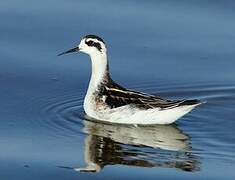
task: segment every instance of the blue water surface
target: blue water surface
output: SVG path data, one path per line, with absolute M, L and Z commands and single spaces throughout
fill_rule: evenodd
M 235 22 L 235 1 L 207 0 L 179 0 L 138 1 L 128 0 L 124 1 L 60 0 L 41 1 L 27 0 L 9 0 L 0 2 L 0 14 L 1 18 L 0 29 L 0 107 L 0 179 L 41 179 L 144 179 L 235 179 L 235 138 L 234 134 L 235 126 L 234 115 L 235 103 Z M 58 53 L 68 49 L 79 43 L 81 37 L 87 34 L 95 34 L 101 36 L 107 44 L 110 63 L 110 69 L 113 79 L 129 88 L 154 94 L 170 99 L 193 98 L 200 99 L 206 103 L 202 105 L 170 126 L 163 126 L 141 127 L 105 124 L 85 120 L 82 106 L 91 71 L 89 56 L 82 54 L 75 54 L 57 58 Z

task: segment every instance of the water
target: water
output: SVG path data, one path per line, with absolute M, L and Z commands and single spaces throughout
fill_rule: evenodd
M 134 179 L 138 178 L 155 179 L 234 179 L 235 157 L 234 119 L 235 81 L 235 54 L 234 50 L 235 44 L 234 31 L 235 5 L 234 1 L 172 1 L 168 0 L 160 1 L 144 1 L 140 2 L 130 1 L 72 1 L 54 0 L 48 1 L 10 0 L 0 2 L 1 26 L 0 47 L 0 96 L 1 102 L 0 115 L 0 179 L 7 179 L 126 179 Z M 113 79 L 129 88 L 159 95 L 166 98 L 176 99 L 185 98 L 197 98 L 207 102 L 179 120 L 176 124 L 168 126 L 139 127 L 115 125 L 85 121 L 82 106 L 83 101 L 90 74 L 90 61 L 86 55 L 70 55 L 59 58 L 55 55 L 77 44 L 82 36 L 90 33 L 99 35 L 104 38 L 109 47 L 110 67 Z

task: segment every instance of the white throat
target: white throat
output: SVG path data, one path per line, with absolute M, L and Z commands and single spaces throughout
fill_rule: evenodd
M 97 91 L 100 84 L 107 74 L 108 72 L 108 67 L 107 54 L 105 53 L 94 53 L 90 55 L 92 67 L 92 71 L 88 89 L 85 97 L 84 106 L 85 113 L 91 115 L 96 118 L 94 109 L 95 103 L 94 105 L 95 99 L 95 92 Z
M 107 72 L 108 63 L 107 58 L 107 54 L 105 53 L 93 53 L 91 54 L 90 54 L 92 69 L 91 77 L 88 90 L 91 88 L 95 90 L 102 81 Z

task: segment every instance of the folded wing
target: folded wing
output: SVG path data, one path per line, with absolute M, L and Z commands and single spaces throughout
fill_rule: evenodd
M 156 108 L 163 109 L 176 107 L 182 105 L 195 104 L 199 102 L 196 100 L 187 100 L 189 101 L 183 100 L 173 101 L 169 100 L 165 100 L 159 97 L 142 93 L 133 91 L 130 91 L 123 88 L 124 89 L 116 88 L 110 88 L 106 87 L 104 91 L 104 94 L 106 97 L 105 103 L 111 108 L 115 108 L 127 105 L 133 105 L 139 108 L 143 109 L 147 109 Z

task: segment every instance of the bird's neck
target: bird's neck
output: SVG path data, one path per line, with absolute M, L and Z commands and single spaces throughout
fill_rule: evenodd
M 104 81 L 105 83 L 106 79 L 109 79 L 108 64 L 107 56 L 108 55 L 99 53 L 101 54 L 95 53 L 97 54 L 90 54 L 92 69 L 91 78 L 89 84 L 89 86 L 85 97 L 84 104 L 84 109 L 86 113 L 91 115 L 94 117 L 96 117 L 95 110 L 94 112 L 95 106 L 95 100 L 97 93 L 99 94 L 100 87 L 102 87 Z
M 92 72 L 90 81 L 89 86 L 90 91 L 91 89 L 96 90 L 102 82 L 107 81 L 105 80 L 110 79 L 109 75 L 108 64 L 107 54 L 105 53 L 99 53 L 95 54 L 92 54 L 90 55 L 92 68 Z

